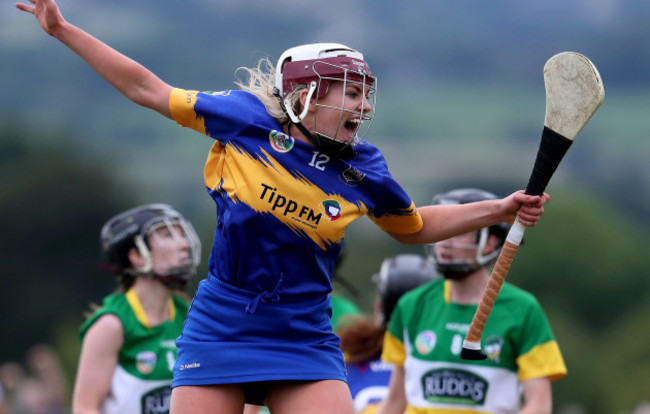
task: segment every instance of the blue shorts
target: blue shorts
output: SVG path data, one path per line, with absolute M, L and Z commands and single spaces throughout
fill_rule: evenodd
M 174 369 L 172 386 L 244 383 L 261 383 L 271 381 L 293 381 L 334 379 L 346 382 L 346 376 L 343 356 L 339 346 L 339 338 L 331 330 L 331 303 L 328 295 L 304 297 L 287 297 L 268 295 L 261 301 L 259 294 L 234 287 L 211 276 L 199 284 L 180 337 L 177 341 L 178 354 Z

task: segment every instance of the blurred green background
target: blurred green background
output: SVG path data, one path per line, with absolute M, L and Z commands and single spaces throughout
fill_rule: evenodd
M 67 19 L 149 67 L 168 83 L 188 89 L 213 90 L 230 89 L 236 67 L 254 65 L 261 56 L 276 58 L 286 47 L 314 41 L 342 42 L 362 51 L 379 81 L 376 119 L 368 138 L 384 151 L 391 171 L 419 206 L 428 203 L 434 194 L 459 186 L 477 186 L 504 195 L 525 186 L 537 151 L 544 115 L 543 65 L 553 54 L 568 50 L 586 54 L 598 66 L 607 91 L 604 104 L 578 138 L 547 188 L 553 199 L 539 225 L 526 231 L 526 244 L 518 253 L 507 280 L 534 293 L 546 310 L 568 366 L 569 376 L 553 384 L 555 413 L 627 414 L 644 401 L 650 401 L 650 287 L 647 236 L 650 226 L 650 26 L 650 3 L 613 1 L 514 3 L 503 0 L 450 2 L 388 1 L 229 1 L 225 0 L 74 2 L 66 0 L 59 3 Z M 214 208 L 202 182 L 202 167 L 212 141 L 127 101 L 62 45 L 43 33 L 34 20 L 6 3 L 0 7 L 0 250 L 3 271 L 0 280 L 0 332 L 0 363 L 24 360 L 26 350 L 35 343 L 50 343 L 60 356 L 69 384 L 73 382 L 79 348 L 77 332 L 89 303 L 98 302 L 116 286 L 110 274 L 99 270 L 99 229 L 109 216 L 139 203 L 170 202 L 193 222 L 203 242 L 203 262 L 196 281 L 204 277 L 214 224 Z M 401 253 L 424 253 L 421 246 L 401 246 L 364 218 L 349 227 L 343 275 L 362 293 L 354 297 L 339 284 L 335 288 L 370 313 L 373 298 L 371 278 L 385 257 Z

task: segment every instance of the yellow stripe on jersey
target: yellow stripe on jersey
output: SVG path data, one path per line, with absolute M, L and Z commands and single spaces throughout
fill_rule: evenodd
M 397 338 L 387 331 L 384 336 L 384 343 L 381 358 L 384 361 L 393 364 L 397 366 L 403 366 L 406 358 L 406 354 L 403 342 Z
M 125 296 L 137 319 L 140 323 L 148 329 L 151 329 L 151 326 L 149 322 L 145 311 L 132 286 L 127 292 Z M 169 307 L 169 320 L 174 321 L 176 315 L 176 311 L 174 303 L 172 298 L 170 296 L 168 305 Z
M 306 236 L 323 249 L 332 244 L 338 243 L 343 239 L 347 225 L 367 212 L 367 207 L 362 203 L 351 203 L 339 195 L 326 193 L 299 173 L 292 174 L 279 163 L 272 155 L 260 148 L 260 155 L 254 156 L 235 144 L 214 142 L 204 169 L 205 184 L 208 188 L 225 192 L 233 203 L 239 203 L 246 199 L 248 206 L 258 213 L 270 213 L 299 235 Z M 341 214 L 332 216 L 332 210 L 326 211 L 329 205 L 337 206 L 333 209 Z
M 261 153 L 267 157 L 268 162 L 252 155 L 230 143 L 214 142 L 204 170 L 205 184 L 213 190 L 223 186 L 232 201 L 249 200 L 254 211 L 271 213 L 300 235 L 305 234 L 324 250 L 328 244 L 338 243 L 344 238 L 346 226 L 369 211 L 362 202 L 351 203 L 336 194 L 328 194 L 310 182 L 303 176 L 293 176 L 265 151 Z M 181 125 L 206 134 L 204 119 L 195 113 L 194 108 L 198 91 L 191 91 L 175 88 L 170 94 L 169 105 L 173 118 Z M 411 201 L 410 207 L 402 209 L 396 214 L 386 214 L 380 217 L 369 216 L 383 231 L 401 234 L 410 234 L 419 231 L 423 227 L 422 218 Z M 288 203 L 302 201 L 301 206 L 290 204 L 286 206 L 300 208 L 295 214 L 290 214 L 277 206 L 269 205 L 269 200 L 260 199 L 261 183 L 268 186 L 268 195 L 278 195 Z M 341 217 L 336 217 L 334 223 L 322 209 L 341 207 Z M 302 185 L 297 186 L 287 185 L 284 180 L 299 181 Z M 314 220 L 321 212 L 323 220 Z
M 452 303 L 451 302 L 451 287 L 450 280 L 446 279 L 444 280 L 444 284 L 443 297 L 446 304 Z
M 132 309 L 135 315 L 137 320 L 144 326 L 148 329 L 152 328 L 151 327 L 148 321 L 147 315 L 142 306 L 133 288 L 130 288 L 126 294 L 126 298 Z
M 192 91 L 175 88 L 170 92 L 169 102 L 169 106 L 173 117 L 180 126 L 188 127 L 196 131 L 206 134 L 206 131 L 203 118 L 196 115 L 193 109 L 196 102 L 196 96 L 199 91 Z
M 521 356 L 517 360 L 517 364 L 519 368 L 518 373 L 519 380 L 522 382 L 529 379 L 548 376 L 553 381 L 564 377 L 567 373 L 567 369 L 556 341 L 550 341 L 532 348 L 528 353 Z
M 370 216 L 371 220 L 377 224 L 383 231 L 400 234 L 410 234 L 415 233 L 422 229 L 423 225 L 422 219 L 413 202 L 411 204 L 408 208 L 402 209 L 400 215 L 395 215 L 387 214 L 381 217 L 377 218 Z

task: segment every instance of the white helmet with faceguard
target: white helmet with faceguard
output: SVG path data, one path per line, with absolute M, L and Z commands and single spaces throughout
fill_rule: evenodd
M 291 121 L 312 143 L 325 153 L 336 158 L 350 158 L 356 155 L 353 147 L 366 135 L 374 117 L 374 103 L 376 87 L 376 78 L 372 76 L 370 70 L 361 53 L 344 45 L 336 43 L 315 43 L 290 48 L 281 55 L 276 67 L 274 92 Z M 314 134 L 310 133 L 302 124 L 313 99 L 317 115 L 319 107 L 340 110 L 339 123 L 333 136 L 320 132 L 316 115 Z M 346 93 L 342 95 L 340 106 L 323 105 L 320 101 L 326 94 L 331 82 L 343 82 L 344 89 L 350 85 L 359 86 L 361 95 L 367 98 L 362 100 L 361 108 L 345 109 Z M 291 93 L 301 89 L 308 89 L 307 99 L 303 109 L 291 98 Z M 336 139 L 336 135 L 342 128 L 352 132 L 355 139 L 351 140 Z M 359 130 L 362 124 L 366 127 L 362 134 Z M 345 116 L 346 113 L 355 115 L 349 118 Z
M 433 261 L 438 272 L 448 279 L 461 279 L 473 273 L 481 267 L 490 265 L 498 256 L 504 243 L 510 227 L 508 223 L 503 222 L 492 226 L 478 230 L 473 237 L 459 236 L 436 243 L 425 245 L 425 251 L 429 259 Z M 480 189 L 470 188 L 461 188 L 434 196 L 432 205 L 444 205 L 463 204 L 488 200 L 494 200 L 499 198 L 494 194 Z M 491 235 L 496 236 L 496 243 L 493 250 L 486 251 L 486 246 Z M 449 253 L 452 249 L 457 252 L 461 250 L 464 254 L 455 254 Z
M 115 216 L 106 222 L 101 231 L 100 240 L 103 256 L 108 268 L 119 275 L 142 276 L 153 277 L 174 288 L 182 287 L 193 277 L 200 262 L 200 242 L 191 224 L 177 211 L 167 204 L 149 204 L 130 209 Z M 134 247 L 142 259 L 143 265 L 135 267 L 129 258 L 129 253 Z

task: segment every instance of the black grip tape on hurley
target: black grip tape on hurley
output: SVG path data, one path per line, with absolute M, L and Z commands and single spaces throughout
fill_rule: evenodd
M 536 195 L 541 196 L 544 192 L 550 180 L 564 156 L 573 142 L 573 141 L 567 138 L 545 126 L 544 127 L 540 145 L 535 162 L 534 167 L 528 182 L 525 193 L 531 195 Z

